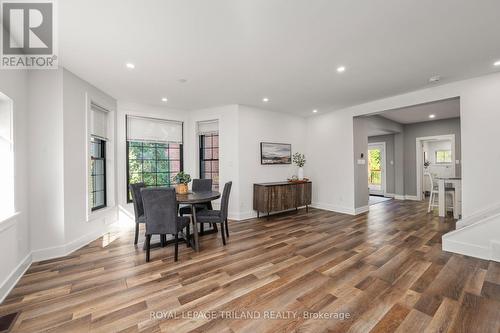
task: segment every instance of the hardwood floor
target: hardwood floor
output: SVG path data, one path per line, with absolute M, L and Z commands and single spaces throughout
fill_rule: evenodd
M 220 234 L 201 236 L 201 253 L 196 253 L 182 245 L 179 262 L 173 262 L 173 247 L 152 249 L 151 263 L 146 263 L 142 245 L 133 246 L 133 229 L 117 230 L 66 257 L 33 264 L 0 308 L 0 316 L 16 314 L 12 332 L 116 332 L 184 332 L 188 331 L 209 332 L 447 332 L 500 332 L 500 264 L 453 254 L 441 251 L 441 235 L 454 227 L 452 219 L 444 221 L 426 212 L 425 203 L 393 200 L 372 206 L 368 214 L 351 216 L 313 209 L 307 215 L 302 211 L 281 215 L 273 218 L 230 223 L 230 237 L 227 247 L 222 247 Z

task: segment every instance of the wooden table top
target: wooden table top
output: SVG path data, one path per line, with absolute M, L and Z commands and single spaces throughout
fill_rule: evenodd
M 176 198 L 178 203 L 185 204 L 190 204 L 201 203 L 210 201 L 218 199 L 221 195 L 220 192 L 214 191 L 203 191 L 191 192 L 191 191 L 186 194 L 176 194 Z

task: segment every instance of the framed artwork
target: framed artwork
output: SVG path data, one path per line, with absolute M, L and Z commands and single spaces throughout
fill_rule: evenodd
M 291 148 L 291 144 L 261 142 L 261 164 L 265 165 L 282 164 L 291 164 L 292 155 Z

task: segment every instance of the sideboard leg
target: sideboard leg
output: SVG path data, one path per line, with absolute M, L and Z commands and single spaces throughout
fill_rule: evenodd
M 257 218 L 261 217 L 259 216 L 260 214 L 259 210 L 258 212 L 257 210 Z
M 308 205 L 306 205 L 306 213 L 308 213 Z

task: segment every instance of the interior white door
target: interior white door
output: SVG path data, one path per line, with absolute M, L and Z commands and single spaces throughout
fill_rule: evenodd
M 370 194 L 380 195 L 384 195 L 386 186 L 385 175 L 385 143 L 370 143 L 368 146 L 368 185 Z

